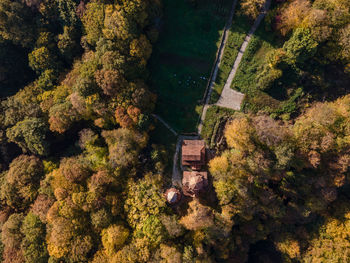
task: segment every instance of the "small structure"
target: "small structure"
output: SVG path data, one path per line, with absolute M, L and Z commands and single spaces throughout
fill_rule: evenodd
M 173 188 L 169 188 L 165 193 L 165 197 L 168 203 L 170 204 L 174 204 L 178 202 L 181 198 L 181 194 L 180 191 L 175 188 L 171 187 Z
M 185 166 L 190 166 L 192 170 L 200 170 L 203 165 L 205 165 L 205 144 L 204 140 L 184 140 L 182 144 L 182 165 Z
M 184 171 L 183 176 L 182 185 L 183 183 L 183 191 L 184 195 L 194 197 L 198 196 L 200 192 L 204 190 L 208 185 L 208 177 L 207 172 L 203 171 L 201 172 L 197 171 L 193 171 L 189 172 L 190 171 Z

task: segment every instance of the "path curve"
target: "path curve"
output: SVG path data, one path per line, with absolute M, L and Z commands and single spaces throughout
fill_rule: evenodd
M 252 27 L 246 37 L 240 49 L 228 78 L 224 86 L 224 88 L 216 105 L 223 107 L 230 108 L 236 110 L 240 110 L 242 102 L 244 98 L 244 94 L 235 90 L 231 89 L 231 86 L 240 64 L 244 54 L 253 35 L 264 18 L 269 9 L 272 0 L 266 0 L 265 4 L 262 11 L 258 17 L 255 21 Z

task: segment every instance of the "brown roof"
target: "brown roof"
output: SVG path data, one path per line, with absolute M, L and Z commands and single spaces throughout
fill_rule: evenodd
M 192 197 L 198 195 L 200 191 L 204 189 L 208 184 L 208 179 L 207 172 L 200 172 L 196 171 L 188 172 L 190 171 L 185 171 L 184 170 L 182 184 L 183 182 L 183 191 L 185 195 L 192 196 Z
M 203 150 L 204 152 L 205 150 L 205 144 L 203 140 L 184 140 L 182 144 L 182 160 L 187 161 L 201 161 L 202 159 Z

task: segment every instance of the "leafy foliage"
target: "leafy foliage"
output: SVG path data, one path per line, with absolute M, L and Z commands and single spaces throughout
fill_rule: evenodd
M 160 0 L 95 0 L 87 1 L 65 0 L 0 0 L 0 85 L 13 90 L 12 96 L 2 98 L 0 106 L 0 259 L 4 263 L 41 262 L 99 262 L 160 262 L 164 263 L 217 262 L 246 262 L 250 254 L 254 256 L 262 240 L 273 243 L 285 262 L 346 261 L 348 254 L 349 211 L 347 191 L 349 185 L 350 141 L 349 95 L 333 101 L 313 104 L 303 108 L 299 101 L 314 89 L 320 93 L 339 84 L 330 79 L 328 67 L 335 66 L 342 82 L 349 62 L 349 2 L 342 0 L 299 0 L 277 3 L 265 22 L 265 29 L 254 36 L 244 58 L 235 86 L 247 94 L 248 102 L 254 104 L 254 111 L 262 110 L 258 115 L 237 113 L 213 107 L 204 134 L 214 147 L 216 137 L 221 137 L 221 121 L 228 119 L 220 146 L 209 164 L 209 185 L 207 193 L 193 200 L 183 197 L 176 206 L 167 205 L 163 194 L 171 182 L 166 147 L 154 144 L 157 140 L 151 115 L 156 105 L 155 85 L 160 98 L 157 110 L 174 117 L 179 125 L 195 123 L 193 97 L 200 98 L 206 80 L 203 76 L 209 69 L 217 47 L 218 31 L 223 26 L 231 1 L 165 1 L 166 13 L 162 16 Z M 222 85 L 250 25 L 244 13 L 254 20 L 264 4 L 259 0 L 245 0 L 241 2 L 240 16 L 232 26 L 220 79 Z M 268 249 L 264 249 L 262 259 L 278 262 Z M 269 108 L 260 103 L 266 99 L 277 105 Z M 161 43 L 153 48 L 162 27 Z M 181 102 L 175 98 L 177 93 L 181 94 Z M 152 66 L 147 65 L 153 53 Z M 173 74 L 179 70 L 180 80 Z M 301 108 L 300 116 L 294 115 Z M 163 140 L 170 138 L 160 134 Z

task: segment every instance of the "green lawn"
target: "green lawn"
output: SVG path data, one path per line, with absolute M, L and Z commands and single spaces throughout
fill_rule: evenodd
M 249 31 L 251 24 L 245 16 L 240 15 L 234 17 L 233 23 L 231 27 L 225 47 L 223 57 L 219 69 L 215 84 L 211 98 L 210 102 L 213 104 L 217 102 L 219 98 L 231 70 L 233 66 L 241 46 L 243 43 L 246 36 Z
M 154 46 L 153 53 L 150 62 L 150 70 L 151 74 L 150 83 L 151 88 L 158 96 L 156 112 L 175 129 L 181 132 L 194 132 L 201 110 L 200 104 L 203 96 L 221 37 L 222 32 L 230 7 L 231 1 L 227 0 L 226 14 L 219 14 L 216 10 L 216 1 L 200 1 L 200 4 L 195 8 L 186 0 L 164 0 L 164 13 L 162 29 L 159 40 Z

